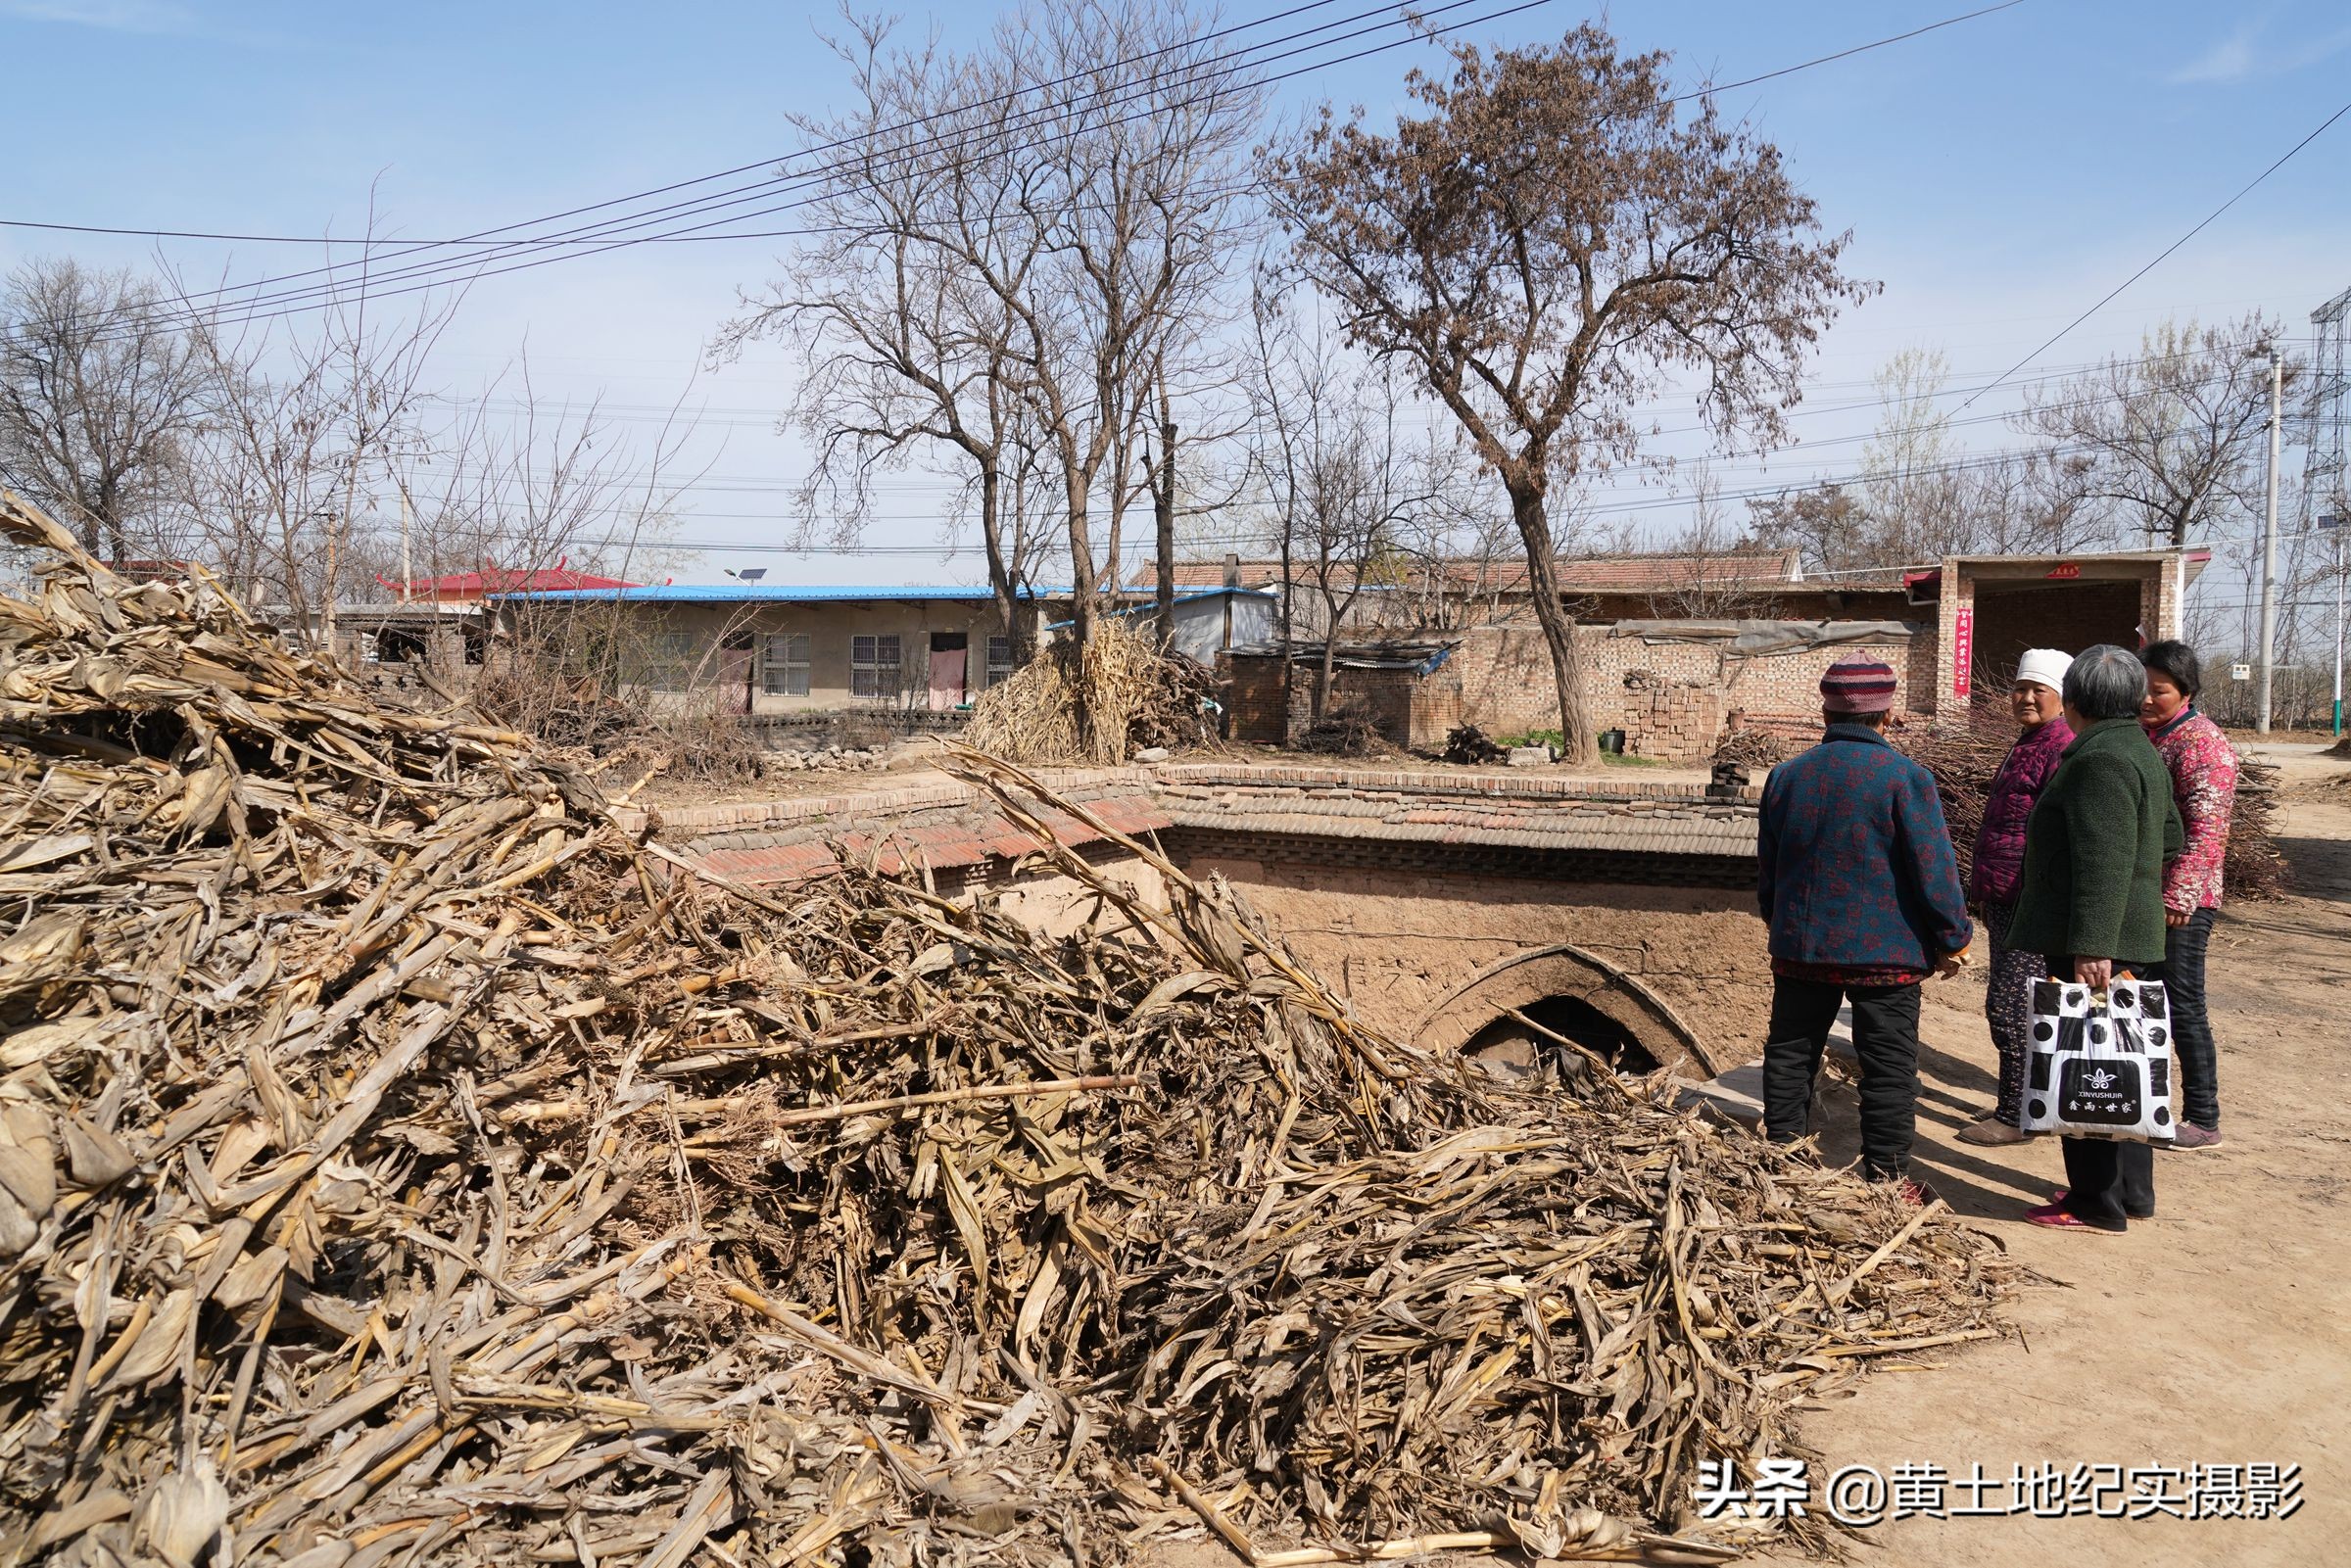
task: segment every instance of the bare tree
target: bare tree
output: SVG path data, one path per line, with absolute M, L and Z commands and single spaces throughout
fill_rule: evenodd
M 1804 568 L 1811 574 L 1832 574 L 1856 567 L 1895 564 L 1883 557 L 1858 498 L 1842 485 L 1828 484 L 1749 499 L 1751 531 L 1757 542 L 1771 547 L 1795 547 Z
M 2111 356 L 2095 368 L 2029 395 L 2020 427 L 2089 458 L 2085 496 L 2118 510 L 2118 530 L 2142 533 L 2147 543 L 2182 547 L 2198 532 L 2208 532 L 2260 503 L 2269 385 L 2268 364 L 2258 352 L 2280 336 L 2279 326 L 2256 311 L 2226 325 L 2200 327 L 2193 321 L 2165 323 L 2145 334 L 2138 356 Z M 2288 382 L 2300 379 L 2301 363 L 2287 364 Z
M 250 598 L 283 604 L 293 625 L 332 641 L 337 597 L 354 585 L 370 586 L 393 561 L 381 547 L 380 518 L 398 491 L 395 472 L 430 452 L 433 391 L 424 379 L 432 351 L 454 314 L 457 301 L 430 298 L 409 315 L 389 316 L 364 303 L 329 306 L 300 327 L 246 326 L 199 316 L 190 331 L 213 415 L 204 444 L 192 454 L 187 492 L 195 525 L 230 582 Z
M 120 560 L 134 553 L 133 537 L 154 547 L 176 489 L 187 443 L 202 428 L 207 412 L 206 369 L 162 289 L 125 271 L 93 271 L 69 258 L 32 261 L 10 274 L 0 306 L 0 458 L 42 505 L 72 528 L 91 554 Z
M 1767 579 L 1753 570 L 1758 564 L 1776 559 L 1775 552 L 1758 548 L 1751 537 L 1734 522 L 1720 496 L 1720 482 L 1709 466 L 1702 463 L 1692 477 L 1693 511 L 1690 522 L 1664 546 L 1673 576 L 1663 589 L 1650 595 L 1652 614 L 1680 619 L 1713 619 L 1769 616 L 1773 597 Z
M 1368 589 L 1403 586 L 1401 538 L 1408 520 L 1432 499 L 1424 471 L 1407 451 L 1401 419 L 1401 391 L 1391 370 L 1356 361 L 1319 321 L 1300 319 L 1281 299 L 1261 289 L 1255 297 L 1254 446 L 1278 527 L 1287 587 L 1312 586 L 1320 649 L 1310 713 L 1317 724 L 1325 717 L 1339 639 L 1358 600 Z
M 1230 177 L 1252 121 L 1258 90 L 1216 54 L 1205 21 L 1184 7 L 1132 0 L 1034 0 L 966 56 L 888 50 L 884 24 L 861 24 L 853 54 L 863 104 L 844 123 L 806 127 L 824 139 L 854 138 L 819 208 L 828 234 L 735 332 L 786 327 L 811 352 L 815 376 L 800 418 L 854 498 L 871 467 L 919 442 L 951 446 L 976 472 L 992 583 L 1004 597 L 1016 574 L 997 544 L 1007 432 L 1032 424 L 1059 468 L 1063 549 L 1075 592 L 1076 637 L 1089 639 L 1098 608 L 1097 512 L 1114 527 L 1152 480 L 1136 457 L 1143 423 L 1159 410 L 1158 378 L 1181 346 L 1213 325 L 1212 299 L 1233 246 L 1240 183 Z
M 1785 437 L 1781 410 L 1797 399 L 1799 362 L 1823 324 L 1865 290 L 1837 269 L 1845 239 L 1820 237 L 1813 204 L 1783 170 L 1776 148 L 1719 123 L 1710 102 L 1678 119 L 1662 54 L 1622 57 L 1608 33 L 1586 24 L 1557 46 L 1494 52 L 1456 44 L 1450 80 L 1413 73 L 1409 91 L 1429 113 L 1401 119 L 1392 137 L 1325 117 L 1302 144 L 1269 161 L 1275 210 L 1295 240 L 1294 262 L 1339 305 L 1348 336 L 1380 356 L 1406 358 L 1463 426 L 1507 492 L 1552 659 L 1569 755 L 1591 757 L 1570 616 L 1559 594 L 1556 539 L 1545 501 L 1554 483 L 1638 456 L 1636 406 L 1684 375 L 1709 427 L 1767 446 Z
M 817 456 L 802 493 L 803 543 L 817 535 L 821 515 L 834 544 L 855 539 L 869 521 L 877 476 L 933 453 L 944 453 L 963 474 L 978 516 L 989 585 L 1019 662 L 1032 651 L 1022 600 L 1032 584 L 1037 555 L 1004 527 L 1005 470 L 1013 426 L 1029 418 L 1010 374 L 1011 319 L 1002 303 L 958 265 L 955 237 L 994 231 L 1000 191 L 982 175 L 996 166 L 963 155 L 1003 128 L 988 116 L 973 67 L 936 49 L 891 50 L 883 20 L 859 20 L 838 51 L 850 68 L 858 106 L 840 118 L 793 116 L 793 123 L 813 145 L 845 150 L 827 157 L 819 194 L 807 204 L 813 238 L 792 258 L 786 278 L 755 299 L 721 332 L 718 354 L 732 356 L 751 338 L 775 334 L 792 343 L 808 365 L 788 423 L 806 435 Z M 1006 273 L 1017 276 L 1038 263 L 1044 236 L 1032 226 L 1006 226 L 1006 238 L 1023 249 L 999 257 Z

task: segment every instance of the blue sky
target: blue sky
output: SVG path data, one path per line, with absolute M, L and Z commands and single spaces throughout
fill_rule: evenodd
M 372 184 L 381 228 L 413 236 L 462 233 L 791 151 L 784 111 L 840 103 L 840 70 L 816 40 L 832 10 L 748 4 L 233 5 L 191 0 L 0 0 L 0 42 L 18 138 L 0 173 L 0 218 L 300 234 L 363 226 Z M 2003 370 L 2351 98 L 2351 7 L 2313 0 L 2240 7 L 2032 0 L 1997 15 L 1725 95 L 1721 106 L 1776 141 L 1833 227 L 1853 229 L 1852 267 L 1886 288 L 1835 329 L 1816 363 L 1820 402 L 1846 402 L 1894 350 L 1940 346 L 1962 373 Z M 481 282 L 466 303 L 442 371 L 454 390 L 491 374 L 527 341 L 540 388 L 635 406 L 664 404 L 682 390 L 736 290 L 771 273 L 773 242 L 640 248 Z M 2268 309 L 2304 331 L 2311 308 L 2351 284 L 2351 122 L 2346 118 L 2222 220 L 2038 362 L 2067 365 L 2133 345 L 2152 320 Z M 1660 0 L 1605 15 L 1627 46 L 1672 50 L 1680 78 L 1727 80 L 1769 71 L 1968 9 L 1965 0 L 1767 6 Z M 701 379 L 693 396 L 730 413 L 705 439 L 719 471 L 781 481 L 797 471 L 797 452 L 760 424 L 788 394 L 790 366 L 772 353 Z M 1414 50 L 1395 51 L 1284 85 L 1280 107 L 1295 114 L 1322 96 L 1380 112 L 1396 106 Z M 168 255 L 200 277 L 313 264 L 291 248 L 169 241 Z M 151 242 L 0 229 L 0 262 L 64 250 L 116 265 L 149 261 Z M 780 532 L 758 518 L 785 498 L 751 491 L 709 497 L 691 537 L 755 543 Z M 1474 30 L 1490 42 L 1555 37 L 1593 12 L 1558 2 Z M 993 8 L 902 12 L 906 27 L 968 37 Z M 1850 466 L 1851 447 L 1783 454 L 1770 471 L 1791 479 Z M 778 568 L 813 578 L 874 577 L 876 562 L 781 560 Z M 890 575 L 962 578 L 971 563 L 897 560 Z M 926 543 L 938 526 L 911 512 L 876 538 Z M 1857 428 L 1858 414 L 1807 421 L 1814 436 Z M 1235 21 L 1282 8 L 1257 0 L 1228 10 Z

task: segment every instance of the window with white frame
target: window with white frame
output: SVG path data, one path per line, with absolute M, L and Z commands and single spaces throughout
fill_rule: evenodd
M 761 648 L 762 690 L 768 695 L 806 696 L 810 690 L 810 637 L 806 634 L 776 634 L 763 637 Z
M 1014 672 L 1012 641 L 1009 636 L 991 636 L 986 639 L 986 655 L 985 686 L 992 688 L 1010 677 Z
M 896 635 L 858 635 L 852 637 L 851 661 L 851 697 L 862 699 L 893 700 L 899 693 L 901 679 L 901 639 Z

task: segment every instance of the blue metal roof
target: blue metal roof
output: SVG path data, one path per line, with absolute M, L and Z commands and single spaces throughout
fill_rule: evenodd
M 511 594 L 503 597 L 537 602 L 594 602 L 706 603 L 855 601 L 890 600 L 986 602 L 993 598 L 992 590 L 984 586 L 928 585 L 870 586 L 866 585 L 724 584 L 720 585 L 657 585 L 615 590 L 551 591 Z M 1024 588 L 1022 598 L 1062 595 L 1067 591 L 1053 588 Z
M 1206 599 L 1228 596 L 1278 599 L 1279 595 L 1271 590 L 1219 587 L 1176 595 L 1171 601 L 1172 606 Z M 1155 599 L 1107 612 L 1112 617 L 1155 613 L 1157 606 Z M 1075 624 L 1073 619 L 1050 623 L 1046 630 L 1058 630 Z

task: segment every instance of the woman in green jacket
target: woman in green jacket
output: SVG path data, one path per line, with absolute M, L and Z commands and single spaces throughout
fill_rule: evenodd
M 2180 853 L 2184 838 L 2167 769 L 2136 719 L 2146 689 L 2145 670 L 2131 652 L 2103 643 L 2079 654 L 2065 674 L 2062 694 L 2066 717 L 2076 734 L 2029 818 L 2026 848 L 2009 946 L 2049 955 L 2049 973 L 2102 992 L 2119 970 L 2159 980 L 2165 955 L 2164 861 Z M 2053 1228 L 2122 1232 L 2131 1218 L 2150 1218 L 2154 1211 L 2152 1145 L 2069 1136 L 2062 1140 L 2069 1187 L 2050 1204 L 2028 1211 L 2028 1220 Z

